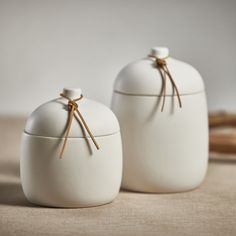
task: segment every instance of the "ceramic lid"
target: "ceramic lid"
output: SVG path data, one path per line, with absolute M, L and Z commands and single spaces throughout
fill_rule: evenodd
M 160 95 L 162 86 L 162 78 L 160 73 L 156 66 L 155 59 L 147 56 L 147 57 L 129 64 L 122 69 L 118 75 L 115 82 L 114 89 L 115 92 L 134 95 Z M 165 47 L 153 47 L 148 55 L 154 56 L 160 59 L 165 59 L 169 70 L 176 84 L 181 95 L 187 94 L 191 94 L 200 92 L 204 91 L 204 84 L 202 79 L 198 71 L 190 65 L 181 61 L 169 57 L 169 49 Z M 167 78 L 166 89 L 166 95 L 173 95 L 173 89 L 170 82 Z
M 60 97 L 39 106 L 29 117 L 26 124 L 25 131 L 27 133 L 33 135 L 51 137 L 63 137 L 66 127 L 68 120 L 68 100 L 64 98 Z M 102 104 L 84 97 L 77 102 L 78 106 L 78 109 L 81 113 L 94 136 L 99 136 L 110 135 L 119 132 L 119 124 L 117 119 L 113 113 L 109 108 Z M 69 137 L 84 137 L 83 131 L 78 121 L 77 121 L 74 116 L 69 134 Z M 81 96 L 81 89 L 65 88 L 63 94 L 73 99 L 77 98 Z M 88 133 L 85 132 L 87 137 L 89 137 Z

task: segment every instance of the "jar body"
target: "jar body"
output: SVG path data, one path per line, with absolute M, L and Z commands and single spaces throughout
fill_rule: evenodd
M 111 134 L 106 136 L 95 137 L 102 149 L 98 150 L 93 145 L 89 145 L 85 138 L 68 138 L 65 152 L 62 159 L 59 158 L 59 153 L 63 142 L 62 138 L 43 137 L 31 135 L 23 133 L 22 138 L 20 168 L 22 185 L 24 193 L 29 201 L 36 204 L 57 207 L 87 207 L 100 205 L 108 203 L 114 200 L 118 193 L 120 188 L 122 173 L 122 149 L 120 133 Z
M 112 101 L 112 109 L 116 115 L 120 123 L 123 146 L 123 154 L 124 158 L 123 165 L 123 174 L 122 187 L 134 191 L 164 193 L 186 191 L 197 187 L 203 180 L 206 173 L 208 161 L 208 121 L 206 100 L 204 92 L 186 95 L 181 95 L 182 108 L 178 108 L 177 98 L 174 96 L 166 96 L 164 111 L 160 112 L 160 108 L 163 97 L 153 96 L 143 96 L 127 95 L 114 91 Z

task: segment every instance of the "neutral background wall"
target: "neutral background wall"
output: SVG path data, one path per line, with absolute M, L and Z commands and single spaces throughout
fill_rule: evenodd
M 65 86 L 72 86 L 81 87 L 85 95 L 109 105 L 111 96 L 114 79 L 121 68 L 129 62 L 147 55 L 151 46 L 168 45 L 172 56 L 190 63 L 197 68 L 205 79 L 208 97 L 208 102 L 210 110 L 221 109 L 227 109 L 236 110 L 236 0 L 223 0 L 174 0 L 163 0 L 123 1 L 101 0 L 76 1 L 68 0 L 60 1 L 0 0 L 0 114 L 12 113 L 27 114 L 41 103 L 58 96 L 61 89 Z

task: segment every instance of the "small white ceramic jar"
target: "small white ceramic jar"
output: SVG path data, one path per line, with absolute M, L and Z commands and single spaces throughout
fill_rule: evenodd
M 78 109 L 82 115 L 99 146 L 99 150 L 96 148 L 86 130 L 74 116 L 67 141 L 62 158 L 60 158 L 60 153 L 65 140 L 64 135 L 68 126 L 69 114 L 68 101 L 62 97 L 57 99 L 50 101 L 38 107 L 28 118 L 22 137 L 20 168 L 22 185 L 25 195 L 29 201 L 36 204 L 57 207 L 87 207 L 101 205 L 113 201 L 119 192 L 122 174 L 122 147 L 118 121 L 112 111 L 105 106 L 95 101 L 84 98 L 78 101 Z M 72 99 L 81 97 L 81 89 L 64 89 L 63 94 Z
M 122 187 L 133 191 L 152 192 L 160 193 L 165 192 L 173 192 L 186 191 L 197 187 L 203 180 L 206 173 L 208 162 L 208 125 L 207 106 L 203 81 L 199 73 L 191 66 L 185 63 L 169 57 L 169 52 L 168 48 L 158 47 L 151 50 L 150 56 L 131 63 L 124 67 L 118 75 L 115 82 L 112 103 L 112 109 L 116 115 L 120 123 L 123 146 L 123 174 Z M 157 63 L 157 59 L 164 60 L 174 81 L 179 93 L 182 107 L 179 107 L 177 93 L 173 94 L 174 89 L 170 78 L 166 78 L 166 96 L 163 95 L 163 77 Z M 165 97 L 164 107 L 163 111 L 160 110 Z

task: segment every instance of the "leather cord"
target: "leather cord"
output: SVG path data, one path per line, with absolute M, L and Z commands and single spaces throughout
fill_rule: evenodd
M 171 83 L 173 88 L 174 94 L 176 93 L 178 100 L 179 106 L 181 109 L 182 105 L 182 104 L 179 92 L 175 82 L 167 66 L 167 64 L 165 58 L 163 59 L 158 58 L 152 55 L 149 55 L 149 57 L 154 58 L 158 69 L 159 69 L 163 82 L 162 90 L 160 95 L 163 96 L 162 104 L 161 108 L 161 112 L 163 112 L 165 103 L 166 91 L 166 81 L 167 77 L 168 77 Z
M 75 112 L 77 113 L 79 117 L 79 122 L 80 120 L 82 124 L 84 128 L 85 128 L 92 140 L 97 149 L 99 150 L 99 146 L 96 141 L 86 122 L 78 108 L 78 104 L 76 102 L 82 99 L 83 97 L 83 95 L 82 94 L 79 98 L 73 99 L 69 98 L 69 97 L 62 93 L 61 92 L 60 96 L 68 100 L 68 107 L 69 117 L 65 133 L 64 137 L 64 141 L 60 154 L 60 158 L 62 158 L 66 145 L 71 127 L 73 116 L 76 116 Z

